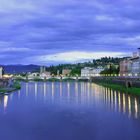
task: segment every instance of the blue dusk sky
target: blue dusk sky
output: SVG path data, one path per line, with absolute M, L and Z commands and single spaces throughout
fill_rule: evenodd
M 140 0 L 0 0 L 0 64 L 40 64 L 46 65 L 64 63 L 73 63 L 87 61 L 93 59 L 99 58 L 104 56 L 119 57 L 131 55 L 132 51 L 137 51 L 137 48 L 140 47 Z

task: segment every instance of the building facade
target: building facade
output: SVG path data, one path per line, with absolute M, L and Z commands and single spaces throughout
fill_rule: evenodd
M 126 59 L 120 62 L 120 76 L 124 76 L 128 75 L 129 71 L 129 70 L 128 66 L 130 62 L 128 61 L 130 60 Z
M 40 69 L 40 73 L 42 73 L 46 71 L 46 67 L 45 66 L 41 66 Z
M 28 77 L 29 79 L 33 79 L 39 77 L 40 75 L 40 73 L 36 73 L 38 72 L 34 73 L 28 73 Z
M 63 69 L 62 71 L 62 75 L 65 75 L 66 76 L 70 74 L 71 72 L 71 70 L 69 69 Z
M 91 77 L 100 76 L 100 73 L 105 69 L 103 67 L 99 67 L 95 68 L 86 67 L 82 69 L 81 70 L 81 77 Z
M 4 77 L 3 76 L 3 67 L 0 67 L 0 78 Z
M 124 60 L 120 62 L 120 76 L 140 76 L 140 48 L 138 48 L 138 52 L 133 53 L 133 56 L 130 58 Z
M 51 76 L 51 72 L 45 71 L 47 72 L 44 72 L 40 74 L 40 78 L 46 79 L 44 78 L 50 78 Z

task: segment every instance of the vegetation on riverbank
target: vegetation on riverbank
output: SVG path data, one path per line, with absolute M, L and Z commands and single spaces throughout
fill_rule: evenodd
M 1 88 L 0 89 L 0 93 L 3 94 L 9 92 L 16 91 L 14 90 L 19 90 L 21 87 L 20 83 L 18 81 L 14 81 L 13 85 L 11 87 Z
M 6 89 L 0 88 L 0 93 L 5 93 L 6 91 Z
M 106 87 L 116 90 L 126 93 L 131 94 L 140 95 L 140 88 L 131 87 L 127 88 L 125 86 L 121 85 L 108 83 L 102 82 L 94 82 L 96 83 L 105 87 Z
M 18 89 L 22 88 L 21 87 L 20 83 L 17 81 L 16 80 L 13 84 L 13 88 Z
M 81 73 L 81 69 L 85 67 L 93 67 L 95 68 L 99 66 L 107 67 L 105 66 L 110 65 L 110 68 L 109 69 L 105 69 L 103 73 L 101 74 L 110 74 L 110 73 L 114 74 L 118 74 L 120 72 L 118 71 L 119 69 L 114 66 L 119 65 L 119 62 L 124 58 L 116 58 L 108 57 L 104 57 L 100 59 L 93 59 L 92 61 L 80 63 L 72 64 L 62 64 L 54 66 L 46 67 L 46 70 L 51 72 L 51 74 L 57 75 L 57 71 L 59 70 L 60 74 L 62 74 L 62 70 L 65 69 L 71 69 L 70 77 L 71 76 L 75 76 L 79 75 L 80 77 Z

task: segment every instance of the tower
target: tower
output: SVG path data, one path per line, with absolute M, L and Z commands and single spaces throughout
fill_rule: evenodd
M 46 71 L 46 67 L 45 66 L 41 66 L 40 69 L 40 73 L 42 73 Z

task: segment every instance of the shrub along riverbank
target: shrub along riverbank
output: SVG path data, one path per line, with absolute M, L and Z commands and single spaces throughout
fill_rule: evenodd
M 0 94 L 5 94 L 3 93 L 11 92 L 17 90 L 19 90 L 21 87 L 20 83 L 17 81 L 15 81 L 11 87 L 1 88 L 0 89 Z

